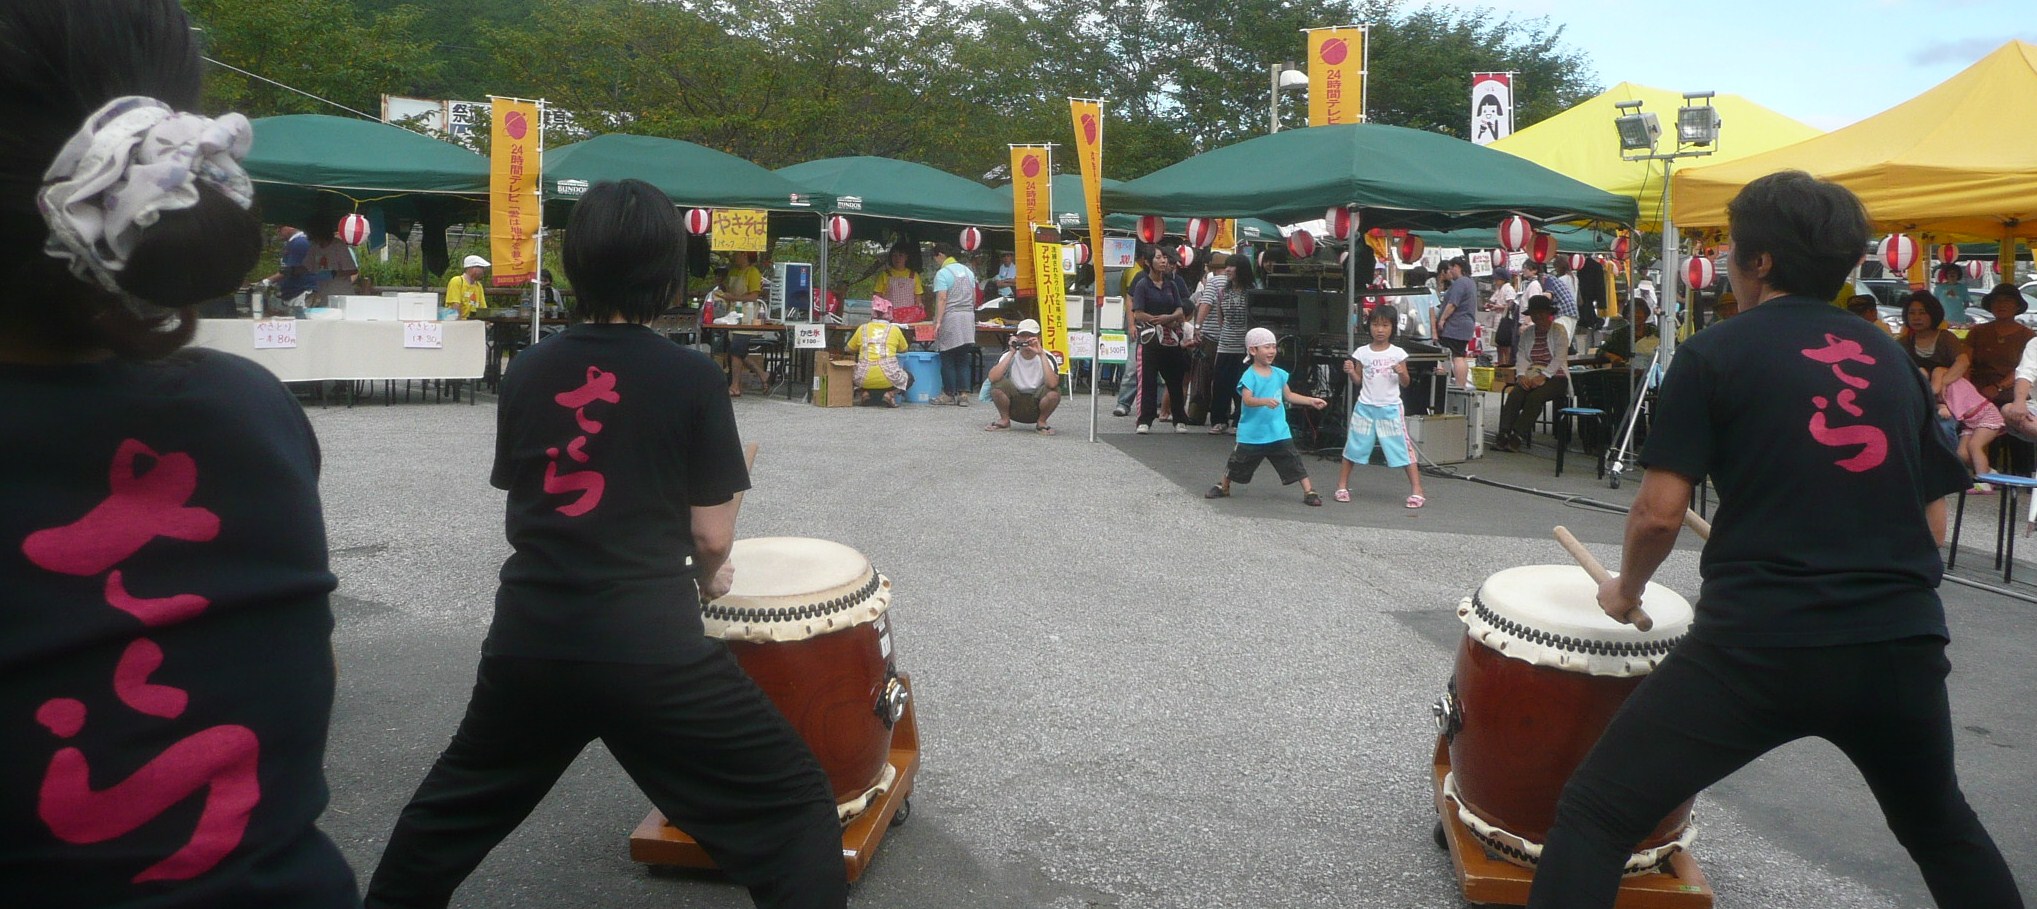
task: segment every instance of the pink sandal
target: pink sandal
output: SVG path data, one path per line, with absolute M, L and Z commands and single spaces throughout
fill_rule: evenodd
M 1351 501 L 1350 492 L 1345 488 L 1337 488 L 1333 494 L 1333 498 L 1340 503 L 1346 503 Z
M 1426 501 L 1424 496 L 1417 494 L 1411 494 L 1405 501 L 1405 507 L 1408 509 L 1418 509 L 1424 506 Z

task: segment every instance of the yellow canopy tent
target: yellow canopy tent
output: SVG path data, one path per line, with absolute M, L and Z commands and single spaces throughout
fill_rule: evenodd
M 1662 120 L 1666 132 L 1673 130 L 1676 111 L 1684 103 L 1680 93 L 1622 82 L 1607 91 L 1489 145 L 1493 149 L 1508 152 L 1595 187 L 1637 200 L 1641 229 L 1652 232 L 1659 228 L 1663 170 L 1659 163 L 1622 161 L 1614 125 L 1616 102 L 1639 100 Z M 1713 98 L 1723 124 L 1717 152 L 1705 161 L 1732 160 L 1794 144 L 1819 135 L 1818 130 L 1733 94 Z
M 1727 163 L 1680 168 L 1674 176 L 1673 215 L 1678 228 L 1724 227 L 1727 203 L 1749 181 L 1780 170 L 1797 169 L 1846 186 L 1860 197 L 1878 231 L 1920 232 L 1943 240 L 2037 238 L 2037 130 L 2028 125 L 2029 112 L 2037 109 L 2037 45 L 2014 40 L 1934 88 L 1876 116 L 1788 147 Z

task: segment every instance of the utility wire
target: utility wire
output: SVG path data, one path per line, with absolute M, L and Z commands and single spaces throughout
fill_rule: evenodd
M 200 56 L 205 61 L 286 90 L 340 109 L 369 120 L 380 122 L 380 118 L 322 97 L 207 56 Z

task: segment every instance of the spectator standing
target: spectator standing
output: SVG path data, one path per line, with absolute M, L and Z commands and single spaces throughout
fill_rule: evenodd
M 977 278 L 970 268 L 956 258 L 957 249 L 945 242 L 934 245 L 934 255 L 940 266 L 932 282 L 934 301 L 935 348 L 939 353 L 944 396 L 947 402 L 966 407 L 974 389 L 971 373 L 971 354 L 976 344 Z
M 1140 351 L 1137 335 L 1138 326 L 1132 314 L 1135 308 L 1135 292 L 1140 279 L 1145 278 L 1145 273 L 1157 248 L 1147 244 L 1141 244 L 1136 248 L 1134 265 L 1119 274 L 1119 294 L 1128 319 L 1127 328 L 1132 330 L 1132 342 L 1129 346 L 1129 362 L 1120 368 L 1120 385 L 1113 414 L 1120 417 L 1128 415 L 1136 400 L 1141 372 Z
M 1455 386 L 1461 388 L 1467 387 L 1469 373 L 1468 346 L 1475 334 L 1475 315 L 1478 293 L 1475 282 L 1468 274 L 1469 267 L 1467 259 L 1461 256 L 1448 260 L 1442 267 L 1442 276 L 1445 286 L 1442 302 L 1436 315 L 1435 336 L 1450 355 L 1448 369 Z
M 1135 288 L 1132 317 L 1138 332 L 1140 365 L 1138 391 L 1139 418 L 1134 432 L 1146 435 L 1158 414 L 1158 387 L 1164 383 L 1169 396 L 1169 409 L 1177 433 L 1187 433 L 1184 380 L 1188 365 L 1187 330 L 1190 300 L 1189 290 L 1177 274 L 1172 252 L 1160 249 L 1153 256 L 1149 273 L 1143 276 Z
M 1250 361 L 1244 338 L 1248 329 L 1248 293 L 1258 283 L 1250 256 L 1232 255 L 1226 259 L 1221 289 L 1199 304 L 1197 321 L 1201 326 L 1198 334 L 1214 338 L 1215 351 L 1212 367 L 1212 396 L 1209 410 L 1210 434 L 1236 433 L 1232 427 L 1242 412 L 1237 384 Z
M 279 271 L 265 279 L 266 283 L 277 286 L 279 300 L 283 306 L 294 311 L 303 308 L 308 303 L 303 298 L 317 286 L 317 279 L 307 267 L 311 246 L 310 238 L 297 228 L 285 225 L 278 228 L 277 235 L 284 241 Z

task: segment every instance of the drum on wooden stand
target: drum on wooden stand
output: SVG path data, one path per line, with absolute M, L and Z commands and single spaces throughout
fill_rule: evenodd
M 1532 868 L 1542 852 L 1562 789 L 1628 696 L 1686 634 L 1694 614 L 1688 602 L 1667 588 L 1649 583 L 1642 600 L 1655 625 L 1648 633 L 1611 620 L 1596 605 L 1597 584 L 1577 565 L 1520 566 L 1496 573 L 1459 606 L 1459 616 L 1466 626 L 1448 693 L 1435 705 L 1439 728 L 1447 740 L 1450 771 L 1442 783 L 1459 819 L 1488 849 L 1515 864 Z M 1672 811 L 1632 852 L 1625 868 L 1630 875 L 1656 870 L 1692 841 L 1689 800 Z
M 851 547 L 819 539 L 776 537 L 738 540 L 733 546 L 734 582 L 728 594 L 701 607 L 706 635 L 725 641 L 739 663 L 807 742 L 826 772 L 843 822 L 856 817 L 896 783 L 897 769 L 887 762 L 894 726 L 906 712 L 910 688 L 897 671 L 888 615 L 892 582 L 875 571 L 868 559 Z

